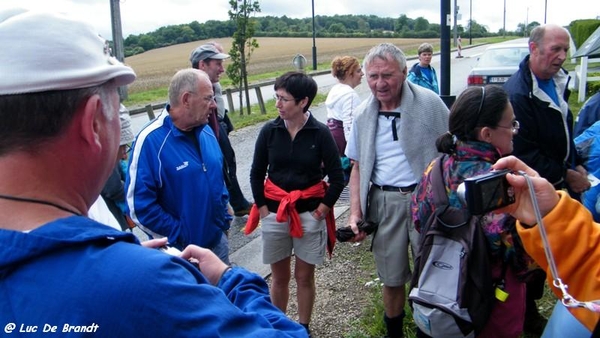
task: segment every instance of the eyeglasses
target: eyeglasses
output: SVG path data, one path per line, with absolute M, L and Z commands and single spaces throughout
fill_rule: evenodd
M 211 96 L 206 96 L 202 98 L 205 102 L 209 103 L 213 102 L 217 102 L 215 100 L 215 96 L 213 95 L 209 95 Z M 199 95 L 198 93 L 192 92 L 188 92 L 189 94 L 194 95 Z
M 277 101 L 281 101 L 285 103 L 292 101 L 296 100 L 294 98 L 290 99 L 283 97 L 284 96 L 280 96 L 276 94 L 272 97 Z
M 508 129 L 512 129 L 511 130 L 513 134 L 517 134 L 520 128 L 520 124 L 519 121 L 515 120 L 513 120 L 510 127 L 504 126 L 499 126 L 501 125 L 496 126 L 496 127 Z
M 479 116 L 482 110 L 484 102 L 485 96 L 485 87 L 482 86 L 481 88 L 482 90 L 482 94 L 481 99 L 477 113 L 477 116 Z

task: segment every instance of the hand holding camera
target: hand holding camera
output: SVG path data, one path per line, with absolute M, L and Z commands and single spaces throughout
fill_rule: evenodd
M 216 285 L 222 276 L 230 267 L 223 262 L 211 251 L 207 249 L 199 247 L 195 245 L 190 245 L 185 248 L 183 252 L 173 247 L 167 245 L 167 239 L 163 238 L 142 243 L 145 247 L 156 248 L 170 255 L 179 257 L 188 261 L 199 269 L 212 285 Z
M 493 166 L 494 171 L 467 179 L 459 187 L 457 192 L 468 206 L 469 212 L 474 215 L 479 215 L 494 210 L 499 213 L 508 213 L 525 224 L 533 225 L 537 223 L 533 203 L 529 194 L 529 188 L 524 175 L 530 176 L 535 192 L 535 198 L 539 206 L 542 217 L 552 210 L 558 202 L 559 197 L 554 188 L 546 179 L 540 177 L 538 173 L 514 156 L 508 156 L 497 161 Z
M 201 269 L 203 275 L 208 279 L 211 284 L 216 285 L 227 270 L 231 268 L 222 261 L 210 250 L 194 245 L 188 245 L 181 254 L 181 258 L 188 260 L 196 260 L 200 269 Z
M 535 191 L 535 195 L 540 211 L 542 217 L 552 210 L 558 204 L 559 198 L 554 187 L 545 179 L 540 177 L 538 173 L 514 156 L 510 156 L 499 159 L 493 166 L 494 170 L 509 169 L 513 172 L 520 172 L 525 174 L 530 177 Z M 506 175 L 507 182 L 512 186 L 515 199 L 514 203 L 503 208 L 498 209 L 497 212 L 505 212 L 510 214 L 525 224 L 533 225 L 537 223 L 534 210 L 533 202 L 529 195 L 529 190 L 526 179 L 523 175 L 510 173 Z
M 481 215 L 487 212 L 501 208 L 511 204 L 515 202 L 514 188 L 507 182 L 506 175 L 512 171 L 508 169 L 492 171 L 488 173 L 465 179 L 458 187 L 457 192 L 460 198 L 467 204 L 470 214 L 475 215 Z
M 346 242 L 351 240 L 356 236 L 352 230 L 351 226 L 345 226 L 347 227 L 338 228 L 336 231 L 336 237 L 339 242 Z M 364 234 L 369 235 L 376 231 L 378 226 L 376 223 L 361 221 L 357 223 L 358 230 Z
M 342 231 L 348 231 L 350 232 L 346 235 L 353 236 L 348 239 L 344 239 L 344 241 L 355 242 L 361 242 L 366 238 L 367 234 L 358 227 L 362 222 L 362 215 L 351 214 L 349 219 L 348 226 L 341 229 L 348 229 Z M 339 228 L 336 232 L 336 239 L 338 236 L 337 234 Z

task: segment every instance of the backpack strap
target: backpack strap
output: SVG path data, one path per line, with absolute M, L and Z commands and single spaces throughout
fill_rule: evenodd
M 447 155 L 445 154 L 436 158 L 432 168 L 431 176 L 431 182 L 433 193 L 433 200 L 435 207 L 436 212 L 442 212 L 447 208 L 449 203 L 448 198 L 446 192 L 445 185 L 443 177 L 443 164 L 445 159 Z
M 454 208 L 450 206 L 445 184 L 443 173 L 443 165 L 445 160 L 448 156 L 446 153 L 436 158 L 430 174 L 432 189 L 432 197 L 435 208 L 434 214 L 439 218 L 441 224 L 451 228 L 467 224 L 471 221 L 473 216 L 469 213 L 467 209 Z M 479 217 L 475 219 L 478 224 L 481 218 Z M 446 222 L 446 220 L 450 220 L 450 222 Z M 460 216 L 456 215 L 458 212 Z

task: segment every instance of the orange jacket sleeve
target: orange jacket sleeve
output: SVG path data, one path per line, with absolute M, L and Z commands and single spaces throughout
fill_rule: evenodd
M 542 219 L 545 227 L 549 243 L 558 271 L 558 276 L 568 287 L 568 293 L 579 301 L 591 301 L 600 299 L 600 224 L 594 223 L 591 214 L 582 204 L 570 198 L 568 194 L 562 191 L 558 191 L 560 198 L 559 202 L 554 209 Z M 545 254 L 543 241 L 538 226 L 526 229 L 518 222 L 518 230 L 526 250 L 532 257 L 547 273 L 547 278 L 551 289 L 558 297 L 562 298 L 561 290 L 552 285 L 553 280 Z M 600 318 L 600 314 L 583 308 L 570 309 L 571 314 L 592 331 Z

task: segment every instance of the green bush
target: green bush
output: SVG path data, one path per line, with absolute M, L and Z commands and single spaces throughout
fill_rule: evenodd
M 593 95 L 600 91 L 600 81 L 595 81 L 593 82 L 588 82 L 586 88 L 586 96 L 588 96 L 588 97 Z M 588 74 L 588 76 L 593 77 L 599 77 L 600 75 L 600 73 L 591 73 L 593 74 Z
M 600 20 L 590 19 L 586 20 L 576 20 L 571 22 L 568 28 L 571 35 L 577 48 L 578 48 L 586 41 L 589 36 L 593 34 L 600 25 Z

